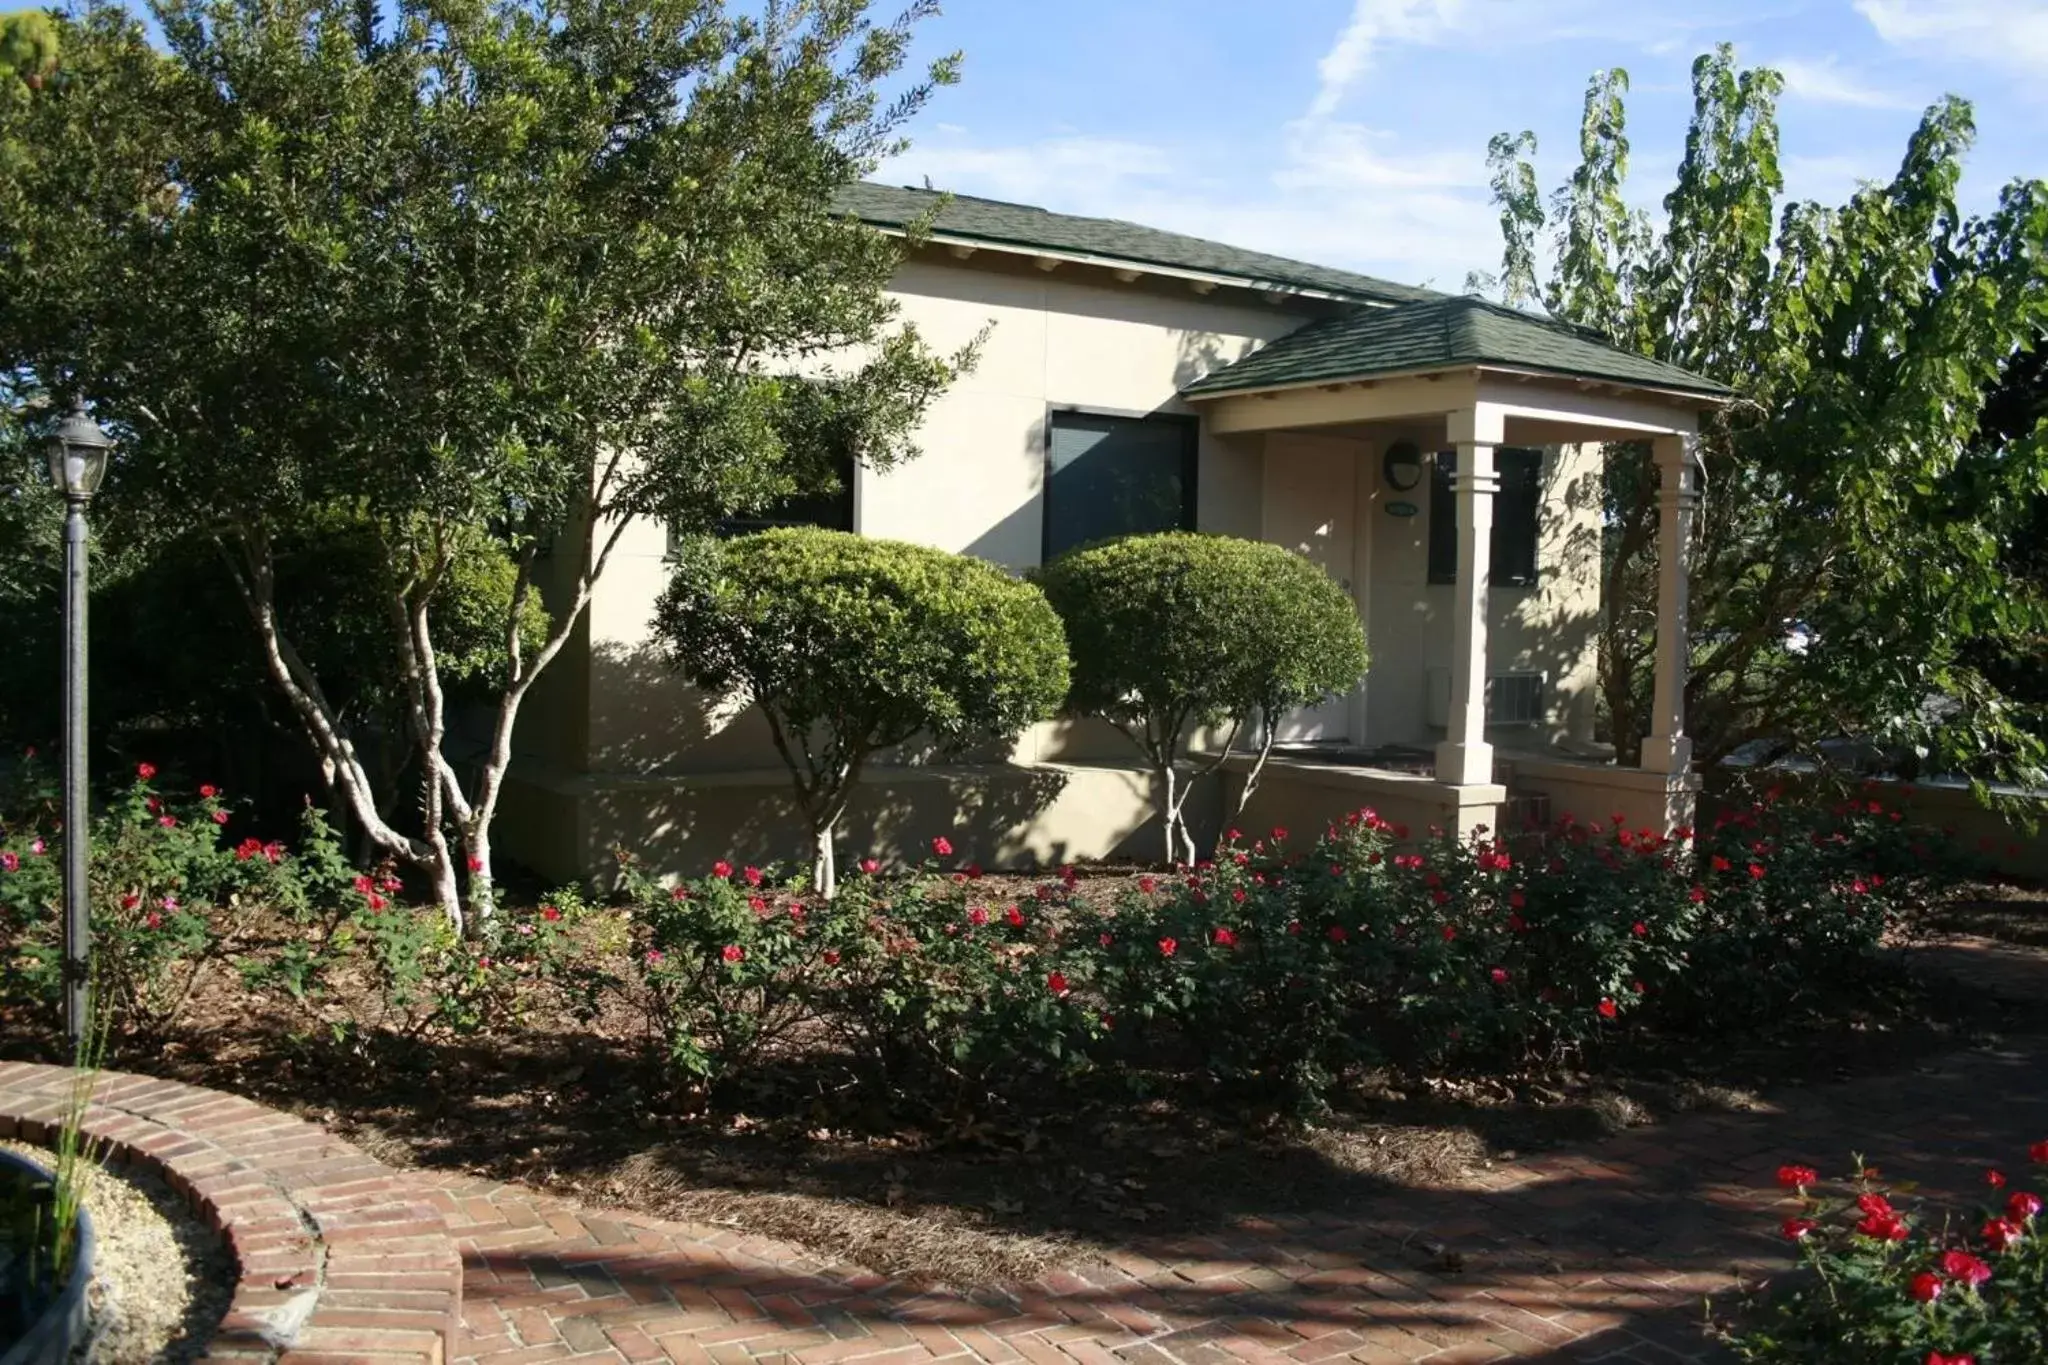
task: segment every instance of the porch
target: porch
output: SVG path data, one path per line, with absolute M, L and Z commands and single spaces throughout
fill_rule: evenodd
M 1699 785 L 1683 725 L 1688 555 L 1700 495 L 1694 446 L 1700 418 L 1726 391 L 1676 368 L 1614 350 L 1570 328 L 1466 298 L 1372 310 L 1311 325 L 1189 385 L 1182 393 L 1217 437 L 1261 443 L 1263 537 L 1309 556 L 1351 592 L 1372 647 L 1372 670 L 1358 691 L 1286 720 L 1244 821 L 1319 829 L 1335 812 L 1369 804 L 1393 822 L 1465 833 L 1549 812 L 1666 830 L 1690 822 Z M 1603 445 L 1638 441 L 1650 443 L 1660 478 L 1659 581 L 1654 712 L 1640 767 L 1620 768 L 1593 738 L 1603 533 Z M 1232 761 L 1228 810 L 1251 762 Z

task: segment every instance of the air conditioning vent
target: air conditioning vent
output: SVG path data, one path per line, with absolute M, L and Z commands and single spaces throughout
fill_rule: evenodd
M 1545 718 L 1545 699 L 1544 674 L 1532 672 L 1508 672 L 1494 675 L 1488 679 L 1486 700 L 1488 726 L 1526 726 L 1540 724 Z M 1449 728 L 1451 706 L 1451 669 L 1441 667 L 1428 669 L 1426 683 L 1426 724 L 1438 728 Z

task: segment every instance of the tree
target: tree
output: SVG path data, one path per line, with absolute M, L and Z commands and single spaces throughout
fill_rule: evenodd
M 846 455 L 880 468 L 910 455 L 920 413 L 969 356 L 931 353 L 885 293 L 902 247 L 834 213 L 831 195 L 899 147 L 898 129 L 955 70 L 952 57 L 901 80 L 911 29 L 932 0 L 877 26 L 865 0 L 778 0 L 756 13 L 729 13 L 721 0 L 408 0 L 387 12 L 349 0 L 164 0 L 154 11 L 170 53 L 158 54 L 129 14 L 96 8 L 62 27 L 56 75 L 0 117 L 0 140 L 33 150 L 0 201 L 0 371 L 22 390 L 87 401 L 124 444 L 103 499 L 134 535 L 196 529 L 211 539 L 254 628 L 267 675 L 288 699 L 354 819 L 382 853 L 426 870 L 451 917 L 493 902 L 491 828 L 523 699 L 574 633 L 627 525 L 651 517 L 688 531 L 814 485 Z M 419 775 L 417 819 L 403 826 L 381 813 L 356 735 L 284 597 L 281 549 L 315 518 L 361 524 Z M 480 753 L 454 752 L 447 723 L 447 584 L 485 560 L 510 566 L 489 735 Z M 536 648 L 523 634 L 539 596 L 549 623 Z
M 1725 46 L 1694 62 L 1692 123 L 1661 233 L 1626 205 L 1625 74 L 1603 72 L 1588 91 L 1579 170 L 1553 200 L 1551 270 L 1539 292 L 1544 309 L 1620 345 L 1725 381 L 1739 396 L 1701 432 L 1707 498 L 1694 551 L 1688 727 L 1708 765 L 1753 741 L 1777 755 L 1848 736 L 1877 743 L 1899 765 L 2035 780 L 2045 751 L 2022 706 L 1980 667 L 1981 647 L 2040 634 L 2044 599 L 2010 592 L 2001 553 L 2048 474 L 2048 431 L 2039 420 L 1995 443 L 1977 439 L 1985 393 L 2048 317 L 2048 186 L 2016 180 L 1989 215 L 1965 218 L 1954 199 L 1974 129 L 1969 105 L 1950 97 L 1929 108 L 1889 183 L 1866 185 L 1839 208 L 1781 201 L 1775 71 L 1739 68 Z M 1632 760 L 1646 731 L 1656 593 L 1657 476 L 1642 446 L 1609 447 L 1601 683 L 1618 750 Z M 1534 192 L 1533 135 L 1496 138 L 1491 150 L 1506 239 L 1502 290 L 1526 294 L 1545 213 Z
M 1276 544 L 1178 532 L 1121 539 L 1061 556 L 1040 573 L 1046 596 L 1065 624 L 1073 665 L 1068 711 L 1107 719 L 1139 748 L 1159 780 L 1166 861 L 1197 857 L 1182 811 L 1195 782 L 1222 767 L 1255 715 L 1264 720 L 1262 737 L 1237 808 L 1243 810 L 1270 754 L 1278 722 L 1285 713 L 1357 687 L 1369 662 L 1362 627 L 1348 594 L 1312 563 Z M 1228 725 L 1224 743 L 1182 774 L 1192 730 Z
M 791 778 L 813 851 L 813 884 L 829 898 L 836 890 L 834 831 L 868 760 L 878 752 L 923 737 L 941 754 L 1014 739 L 1029 724 L 1052 717 L 1067 691 L 1068 663 L 1060 622 L 1038 588 L 980 560 L 927 547 L 818 529 L 777 529 L 726 541 L 700 540 L 682 560 L 656 615 L 677 667 L 695 684 L 721 695 L 737 692 L 760 707 Z

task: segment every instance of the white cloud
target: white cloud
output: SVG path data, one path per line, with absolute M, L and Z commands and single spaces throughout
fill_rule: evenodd
M 1456 28 L 1464 10 L 1464 0 L 1355 0 L 1352 15 L 1333 47 L 1318 62 L 1319 85 L 1310 117 L 1326 117 L 1334 113 L 1350 90 L 1369 69 L 1380 47 L 1389 43 L 1425 44 L 1437 42 Z
M 1855 6 L 1885 43 L 1921 55 L 1933 54 L 1951 59 L 2006 67 L 2036 78 L 2048 64 L 2048 0 L 1856 0 Z
M 1917 109 L 1923 103 L 1903 93 L 1870 84 L 1851 71 L 1842 69 L 1832 55 L 1817 61 L 1789 58 L 1766 62 L 1784 76 L 1786 94 L 1792 97 L 1816 103 L 1875 109 Z

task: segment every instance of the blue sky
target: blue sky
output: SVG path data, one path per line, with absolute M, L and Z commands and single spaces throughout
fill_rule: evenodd
M 1925 104 L 1947 92 L 1974 102 L 1980 136 L 1962 192 L 1967 208 L 1987 208 L 2010 177 L 2048 175 L 2048 0 L 1261 0 L 953 0 L 919 34 L 926 56 L 958 47 L 966 55 L 963 83 L 941 93 L 910 129 L 914 145 L 879 177 L 1135 221 L 1414 283 L 1457 289 L 1469 270 L 1498 264 L 1498 225 L 1485 191 L 1484 144 L 1495 131 L 1533 129 L 1539 136 L 1538 172 L 1546 192 L 1572 170 L 1583 87 L 1593 70 L 1618 65 L 1630 73 L 1631 197 L 1652 209 L 1671 183 L 1690 110 L 1689 63 L 1719 40 L 1735 43 L 1743 62 L 1775 65 L 1788 79 L 1779 115 L 1788 192 L 1838 203 L 1863 179 L 1888 178 Z

